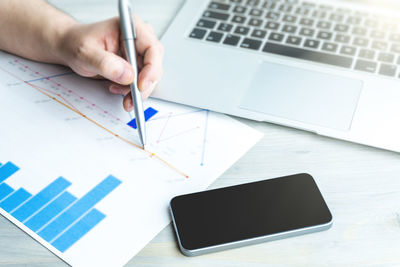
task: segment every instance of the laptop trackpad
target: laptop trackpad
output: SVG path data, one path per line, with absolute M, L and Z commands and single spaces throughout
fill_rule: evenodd
M 352 119 L 355 112 L 362 87 L 362 81 L 354 79 L 338 76 L 282 65 L 272 63 L 264 62 L 259 67 L 253 79 L 251 84 L 240 105 L 241 108 L 259 112 L 274 116 L 309 124 L 341 130 L 349 130 L 351 125 Z

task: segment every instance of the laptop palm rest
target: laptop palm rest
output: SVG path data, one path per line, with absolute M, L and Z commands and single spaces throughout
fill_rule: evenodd
M 362 88 L 362 81 L 354 79 L 297 68 L 273 63 L 263 62 L 259 67 L 254 76 L 249 88 L 246 92 L 240 104 L 240 108 L 258 112 L 274 116 L 303 123 L 326 127 L 345 131 L 350 129 L 351 124 Z

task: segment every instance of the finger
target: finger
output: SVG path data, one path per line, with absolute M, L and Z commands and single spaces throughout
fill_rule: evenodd
M 130 93 L 130 87 L 128 86 L 124 86 L 117 84 L 111 84 L 109 87 L 109 91 L 114 94 L 124 95 L 124 96 Z
M 123 100 L 123 108 L 124 106 L 125 111 L 130 112 L 133 110 L 133 103 L 131 94 L 130 93 L 126 95 Z
M 145 53 L 145 52 L 149 47 L 158 42 L 158 39 L 154 33 L 154 32 L 151 26 L 145 23 L 140 17 L 135 15 L 136 33 L 136 38 L 137 36 L 135 43 L 137 51 L 140 55 L 146 54 Z
M 83 56 L 81 59 L 81 64 L 84 64 L 88 70 L 102 76 L 107 79 L 119 84 L 127 85 L 133 82 L 134 77 L 134 73 L 132 68 L 129 63 L 122 58 L 112 53 L 99 48 L 92 48 L 82 52 Z
M 145 94 L 150 95 L 155 88 L 158 82 L 161 78 L 163 73 L 162 61 L 163 55 L 163 48 L 158 45 L 154 45 L 147 50 L 144 56 L 144 66 L 141 71 L 139 75 L 138 81 L 138 85 L 144 95 Z

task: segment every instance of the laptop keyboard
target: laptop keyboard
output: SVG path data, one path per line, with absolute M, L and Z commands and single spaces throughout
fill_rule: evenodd
M 359 71 L 393 77 L 400 78 L 400 19 L 384 17 L 384 16 L 336 6 L 320 4 L 314 2 L 298 0 L 215 0 L 210 2 L 197 22 L 189 37 L 197 40 L 245 49 L 284 56 L 351 69 Z

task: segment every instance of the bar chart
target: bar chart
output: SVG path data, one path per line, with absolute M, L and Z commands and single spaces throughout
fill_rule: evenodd
M 61 252 L 65 252 L 86 234 L 102 221 L 107 216 L 95 208 L 96 205 L 121 184 L 121 181 L 111 175 L 107 177 L 79 199 L 66 190 L 72 183 L 60 176 L 35 195 L 33 195 L 27 190 L 23 188 L 14 189 L 5 181 L 21 169 L 12 162 L 8 162 L 4 164 L 0 164 L 0 208 L 1 208 L 49 243 L 55 248 Z

